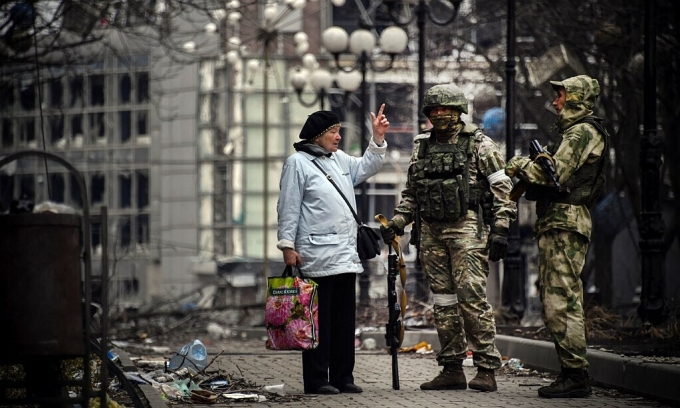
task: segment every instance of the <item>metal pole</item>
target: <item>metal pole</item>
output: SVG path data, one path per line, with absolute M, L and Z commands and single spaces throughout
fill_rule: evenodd
M 361 96 L 362 106 L 358 116 L 360 129 L 361 141 L 361 154 L 363 155 L 368 146 L 367 130 L 366 125 L 366 111 L 369 105 L 368 98 L 366 75 L 367 71 L 368 56 L 366 52 L 362 51 L 358 61 L 361 71 L 362 78 L 361 85 Z M 370 271 L 367 261 L 362 261 L 364 272 L 359 275 L 359 300 L 361 306 L 369 306 L 370 302 L 369 290 L 370 282 Z M 368 213 L 367 181 L 360 184 L 360 198 L 358 214 L 362 222 L 366 222 Z
M 656 0 L 645 1 L 645 10 L 644 107 L 644 131 L 641 140 L 640 162 L 641 172 L 641 212 L 638 224 L 640 239 L 642 288 L 641 295 L 641 303 L 638 309 L 638 314 L 645 325 L 658 325 L 668 319 L 669 309 L 665 301 L 665 254 L 663 246 L 663 238 L 665 227 L 660 208 L 660 169 L 662 150 L 662 142 L 657 133 L 656 108 L 656 32 L 655 28 L 657 9 Z
M 525 306 L 525 272 L 522 264 L 521 245 L 518 222 L 511 223 L 508 239 L 508 250 L 503 262 L 504 266 L 504 275 L 502 285 L 502 309 L 519 323 L 524 316 Z M 506 73 L 506 90 L 507 94 L 506 107 L 506 161 L 515 155 L 515 143 L 514 137 L 515 127 L 515 78 L 516 74 L 515 49 L 515 0 L 508 0 L 507 7 L 507 50 Z
M 268 170 L 269 166 L 268 159 L 268 75 L 267 70 L 269 65 L 268 42 L 264 43 L 264 59 L 263 82 L 264 91 L 263 110 L 263 188 L 263 272 L 262 301 L 266 301 L 267 282 L 269 267 L 267 252 L 268 254 Z
M 418 118 L 418 133 L 422 133 L 426 129 L 428 120 L 423 111 L 425 87 L 424 79 L 426 52 L 426 34 L 425 29 L 427 18 L 427 7 L 424 0 L 419 0 L 417 8 L 417 23 L 419 36 L 418 49 L 418 108 L 417 112 Z M 420 249 L 418 245 L 416 249 L 416 260 L 414 265 L 413 276 L 415 283 L 415 290 L 413 295 L 413 299 L 418 302 L 426 303 L 429 295 L 429 290 L 420 260 Z

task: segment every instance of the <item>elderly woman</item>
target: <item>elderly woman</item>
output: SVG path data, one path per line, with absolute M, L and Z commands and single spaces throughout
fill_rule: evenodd
M 314 394 L 361 393 L 362 389 L 354 383 L 353 371 L 355 362 L 354 347 L 356 284 L 356 274 L 364 272 L 357 251 L 357 224 L 347 203 L 314 162 L 333 179 L 352 206 L 356 209 L 354 187 L 378 172 L 382 165 L 386 150 L 385 133 L 390 125 L 382 111 L 386 105 L 382 104 L 377 115 L 371 112 L 373 134 L 368 147 L 362 157 L 351 156 L 340 150 L 340 119 L 331 111 L 318 111 L 310 114 L 299 135 L 301 141 L 294 144 L 296 152 L 287 158 L 283 166 L 280 182 L 280 196 L 277 204 L 278 220 L 278 248 L 282 251 L 285 264 L 299 267 L 304 276 L 312 279 L 318 284 L 319 302 L 319 345 L 317 349 L 302 351 L 304 393 Z

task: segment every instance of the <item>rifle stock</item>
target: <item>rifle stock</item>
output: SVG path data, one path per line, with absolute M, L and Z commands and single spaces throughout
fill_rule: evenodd
M 509 199 L 515 202 L 518 202 L 521 196 L 524 194 L 528 187 L 528 183 L 522 180 L 519 180 L 513 187 L 510 193 L 509 194 Z

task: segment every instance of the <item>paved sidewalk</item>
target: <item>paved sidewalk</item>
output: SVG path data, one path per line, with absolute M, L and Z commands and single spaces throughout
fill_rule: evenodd
M 262 386 L 284 384 L 286 393 L 300 395 L 301 400 L 293 402 L 250 402 L 242 401 L 211 406 L 263 407 L 267 406 L 296 407 L 360 407 L 369 406 L 392 407 L 556 407 L 577 405 L 582 408 L 591 407 L 663 407 L 680 406 L 680 366 L 647 363 L 589 349 L 590 371 L 597 384 L 591 397 L 583 399 L 545 399 L 537 397 L 537 389 L 555 379 L 545 376 L 521 376 L 502 369 L 497 372 L 498 392 L 486 393 L 471 390 L 459 391 L 423 391 L 418 388 L 421 383 L 432 378 L 440 371 L 434 355 L 398 354 L 400 390 L 392 390 L 391 358 L 384 349 L 384 334 L 380 332 L 363 333 L 361 338 L 374 337 L 379 348 L 371 351 L 357 351 L 354 382 L 365 390 L 362 394 L 345 394 L 326 396 L 304 395 L 301 377 L 301 360 L 299 352 L 268 351 L 264 348 L 263 329 L 240 329 L 240 337 L 250 339 L 240 347 L 230 347 L 213 363 L 226 373 L 242 373 L 243 377 Z M 498 335 L 497 344 L 502 354 L 509 357 L 520 358 L 525 366 L 535 368 L 541 373 L 558 369 L 551 343 Z M 424 340 L 438 350 L 439 344 L 434 330 L 421 331 L 406 331 L 403 346 L 413 345 Z M 221 351 L 220 345 L 208 346 L 209 355 L 214 355 Z M 476 368 L 465 367 L 468 381 L 474 377 Z M 154 396 L 153 408 L 165 407 L 164 403 Z M 634 391 L 638 396 L 617 391 L 613 389 Z M 190 406 L 172 403 L 173 407 Z M 648 398 L 639 395 L 653 396 Z
M 571 399 L 551 400 L 538 398 L 537 387 L 549 384 L 550 380 L 539 377 L 521 377 L 500 372 L 497 376 L 498 392 L 485 393 L 471 390 L 459 391 L 423 391 L 418 388 L 420 384 L 436 375 L 439 370 L 433 355 L 423 356 L 412 354 L 400 354 L 398 363 L 400 390 L 392 389 L 391 356 L 382 351 L 358 351 L 355 372 L 355 383 L 364 389 L 363 394 L 347 394 L 315 396 L 305 395 L 302 400 L 293 402 L 243 402 L 220 405 L 224 406 L 257 407 L 273 406 L 282 407 L 498 407 L 570 407 L 576 405 L 582 408 L 591 407 L 661 407 L 668 406 L 653 401 L 596 387 L 592 396 L 584 399 Z M 219 357 L 219 369 L 234 373 L 242 372 L 244 377 L 262 385 L 272 385 L 285 384 L 285 391 L 289 394 L 303 394 L 301 378 L 301 360 L 299 352 L 274 352 L 264 350 L 256 354 L 233 354 Z M 475 376 L 476 368 L 465 367 L 466 375 L 469 381 Z

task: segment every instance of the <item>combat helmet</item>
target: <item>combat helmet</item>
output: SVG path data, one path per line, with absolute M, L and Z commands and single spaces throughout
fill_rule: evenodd
M 447 84 L 436 85 L 432 87 L 425 93 L 423 101 L 423 113 L 428 116 L 431 109 L 437 106 L 447 106 L 461 111 L 466 114 L 468 113 L 468 102 L 462 90 L 457 86 L 451 83 Z

